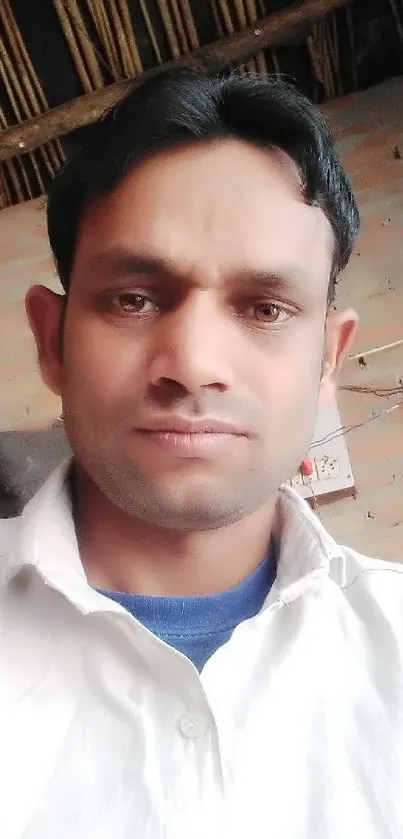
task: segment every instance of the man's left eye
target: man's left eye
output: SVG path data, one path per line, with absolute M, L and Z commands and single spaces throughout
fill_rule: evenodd
M 265 323 L 269 324 L 282 322 L 292 317 L 292 314 L 285 309 L 280 304 L 263 302 L 255 304 L 249 306 L 245 312 L 245 316 L 260 323 Z

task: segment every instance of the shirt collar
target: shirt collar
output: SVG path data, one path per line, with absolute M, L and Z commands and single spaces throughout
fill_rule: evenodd
M 16 537 L 9 553 L 2 562 L 2 574 L 7 584 L 23 569 L 29 567 L 36 569 L 46 583 L 61 591 L 73 603 L 84 612 L 97 611 L 107 608 L 113 611 L 120 610 L 119 605 L 109 601 L 108 608 L 104 599 L 88 585 L 85 572 L 80 557 L 72 513 L 72 506 L 68 486 L 68 476 L 71 466 L 71 459 L 61 464 L 26 506 L 22 514 Z M 278 598 L 288 604 L 310 587 L 315 579 L 328 573 L 330 560 L 341 556 L 341 549 L 328 533 L 305 501 L 290 487 L 282 485 L 277 503 L 274 527 L 272 535 L 278 547 L 276 589 Z

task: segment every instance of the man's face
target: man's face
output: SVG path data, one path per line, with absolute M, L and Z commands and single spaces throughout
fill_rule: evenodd
M 66 430 L 78 464 L 109 499 L 131 515 L 161 526 L 186 530 L 212 528 L 240 518 L 272 499 L 280 484 L 294 472 L 309 448 L 316 416 L 323 367 L 329 378 L 348 332 L 348 323 L 325 330 L 328 284 L 334 245 L 330 226 L 320 210 L 303 203 L 297 174 L 288 158 L 232 140 L 208 145 L 195 145 L 156 156 L 137 167 L 113 193 L 91 205 L 81 223 L 64 326 L 63 358 L 50 364 L 39 350 L 46 380 L 62 397 Z

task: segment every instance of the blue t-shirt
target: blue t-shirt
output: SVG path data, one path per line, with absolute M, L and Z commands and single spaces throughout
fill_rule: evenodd
M 237 625 L 254 616 L 260 611 L 274 581 L 276 574 L 275 552 L 272 547 L 265 558 L 253 572 L 237 585 L 224 593 L 181 597 L 140 595 L 103 589 L 96 589 L 102 594 L 120 604 L 155 635 L 188 657 L 200 672 L 209 658 L 217 649 L 228 641 Z

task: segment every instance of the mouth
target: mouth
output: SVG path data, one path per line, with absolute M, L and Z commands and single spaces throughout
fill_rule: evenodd
M 234 425 L 220 420 L 210 419 L 191 420 L 178 417 L 159 420 L 137 429 L 144 443 L 148 443 L 160 449 L 184 457 L 202 457 L 229 448 L 242 439 L 246 440 L 247 436 L 245 431 Z
M 247 436 L 246 430 L 230 422 L 213 418 L 193 419 L 177 416 L 152 420 L 139 426 L 137 430 L 144 432 L 182 434 L 224 434 L 238 436 Z

